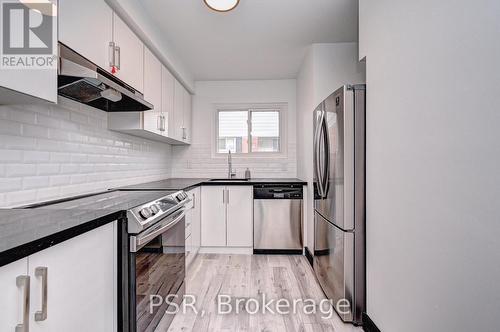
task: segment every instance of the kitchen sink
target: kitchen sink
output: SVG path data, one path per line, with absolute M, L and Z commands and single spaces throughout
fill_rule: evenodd
M 245 182 L 250 181 L 247 179 L 237 179 L 233 178 L 229 179 L 230 178 L 227 178 L 223 179 L 210 179 L 209 182 Z

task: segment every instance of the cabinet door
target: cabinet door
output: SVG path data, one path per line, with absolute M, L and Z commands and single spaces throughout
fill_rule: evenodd
M 24 56 L 13 55 L 12 63 L 11 65 L 0 68 L 0 105 L 13 104 L 28 104 L 48 101 L 53 103 L 57 103 L 57 60 L 58 53 L 57 40 L 57 15 L 58 11 L 57 6 L 57 0 L 49 0 L 53 6 L 52 11 L 56 16 L 52 21 L 52 45 L 44 45 L 49 41 L 38 40 L 32 45 L 30 34 L 34 33 L 30 31 L 25 33 L 23 39 L 23 32 L 13 28 L 13 32 L 18 38 L 13 38 L 12 42 L 15 44 L 21 43 L 21 45 L 10 45 L 13 47 L 37 47 L 52 46 L 52 53 L 43 55 L 33 54 L 35 58 L 34 62 L 37 63 L 47 62 L 54 59 L 52 67 L 41 68 L 31 67 L 28 60 L 26 66 L 17 65 L 19 60 L 24 59 Z M 41 22 L 37 23 L 39 18 L 35 16 L 32 23 L 39 24 L 47 20 L 51 19 L 49 13 L 44 13 Z M 11 24 L 18 20 L 22 19 L 23 15 L 13 15 Z M 1 61 L 9 63 L 10 54 L 5 54 Z M 5 1 L 5 3 L 21 4 L 28 1 Z M 8 46 L 7 39 L 3 41 L 6 47 Z M 1 17 L 0 22 L 7 29 Z M 18 9 L 11 12 L 19 14 Z M 6 9 L 4 15 L 8 14 Z M 44 29 L 45 33 L 49 29 Z M 34 14 L 31 11 L 29 15 Z
M 144 71 L 144 46 L 142 42 L 118 15 L 114 14 L 113 17 L 113 40 L 119 49 L 115 60 L 115 64 L 118 68 L 116 76 L 137 90 L 142 92 L 144 85 L 144 79 L 143 75 Z
M 163 133 L 162 129 L 163 125 L 160 120 L 160 116 L 162 115 L 162 64 L 148 48 L 144 48 L 144 97 L 146 100 L 154 105 L 154 109 L 149 111 L 143 112 L 144 129 L 159 134 Z
M 190 93 L 184 88 L 184 92 L 183 115 L 183 141 L 187 143 L 191 143 L 192 139 L 192 97 Z
M 202 186 L 201 213 L 202 217 L 201 224 L 201 245 L 204 247 L 226 247 L 226 207 L 224 200 L 225 186 Z
M 173 118 L 173 128 L 172 132 L 173 136 L 169 136 L 182 142 L 183 132 L 182 134 L 183 129 L 183 125 L 184 101 L 184 87 L 175 79 L 174 88 L 174 95 Z
M 17 285 L 16 280 L 17 276 L 27 276 L 28 271 L 28 259 L 24 258 L 15 262 L 11 263 L 0 268 L 0 331 L 15 331 L 15 326 L 22 323 L 23 310 L 22 308 L 23 302 L 23 287 Z
M 103 69 L 111 71 L 110 60 L 110 53 L 109 43 L 113 41 L 113 10 L 102 0 L 59 0 L 59 40 Z
M 192 218 L 191 227 L 191 237 L 192 251 L 194 252 L 195 256 L 199 250 L 201 243 L 201 188 L 199 187 L 192 190 L 188 193 L 191 197 L 193 201 L 193 205 L 191 217 Z
M 169 137 L 173 138 L 174 126 L 174 114 L 173 110 L 174 106 L 174 98 L 175 80 L 172 74 L 168 71 L 169 70 L 162 65 L 162 110 L 163 114 L 167 120 L 167 130 L 164 134 Z
M 253 186 L 228 186 L 227 213 L 227 247 L 253 247 Z
M 29 273 L 31 277 L 31 313 L 30 331 L 45 331 L 102 332 L 115 331 L 116 301 L 115 248 L 116 242 L 113 222 L 86 233 L 29 256 Z M 34 276 L 36 267 L 47 267 L 47 318 L 43 321 L 34 321 L 34 313 L 42 309 L 42 278 Z

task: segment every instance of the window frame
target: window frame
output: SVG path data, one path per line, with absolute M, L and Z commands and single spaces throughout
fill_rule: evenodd
M 232 155 L 237 158 L 253 157 L 268 158 L 287 157 L 287 135 L 286 130 L 287 116 L 287 104 L 283 103 L 277 104 L 236 104 L 214 105 L 215 112 L 214 121 L 215 123 L 212 142 L 212 157 L 225 157 L 229 154 L 225 152 L 219 152 L 218 146 L 219 138 L 219 114 L 222 112 L 239 112 L 243 111 L 248 112 L 247 117 L 247 121 L 248 149 L 248 153 L 236 152 L 231 152 Z M 252 117 L 252 112 L 278 112 L 279 116 L 279 151 L 267 152 L 256 152 L 252 151 L 252 125 L 251 121 Z

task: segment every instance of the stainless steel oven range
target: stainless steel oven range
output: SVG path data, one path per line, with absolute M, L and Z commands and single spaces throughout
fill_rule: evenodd
M 175 315 L 164 314 L 169 308 L 165 299 L 179 303 L 182 299 L 185 292 L 185 208 L 189 200 L 187 194 L 183 191 L 121 191 L 115 190 L 27 206 L 24 208 L 55 209 L 67 209 L 74 210 L 76 215 L 81 211 L 95 211 L 96 218 L 110 213 L 123 212 L 117 224 L 117 315 L 118 331 L 123 332 L 166 331 Z M 157 304 L 159 297 L 163 299 L 162 304 L 150 306 L 153 296 Z
M 172 303 L 181 303 L 185 292 L 185 206 L 189 200 L 187 195 L 184 191 L 179 191 L 127 211 L 127 227 L 129 243 L 128 262 L 129 331 L 134 332 L 152 331 L 156 330 L 166 331 L 175 315 L 166 312 L 172 312 Z

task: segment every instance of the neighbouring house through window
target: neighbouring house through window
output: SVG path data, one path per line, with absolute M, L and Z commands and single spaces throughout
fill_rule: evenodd
M 282 115 L 281 109 L 255 109 L 218 110 L 217 114 L 217 153 L 226 153 L 230 152 L 238 154 L 265 153 L 277 153 L 281 152 L 282 144 Z

